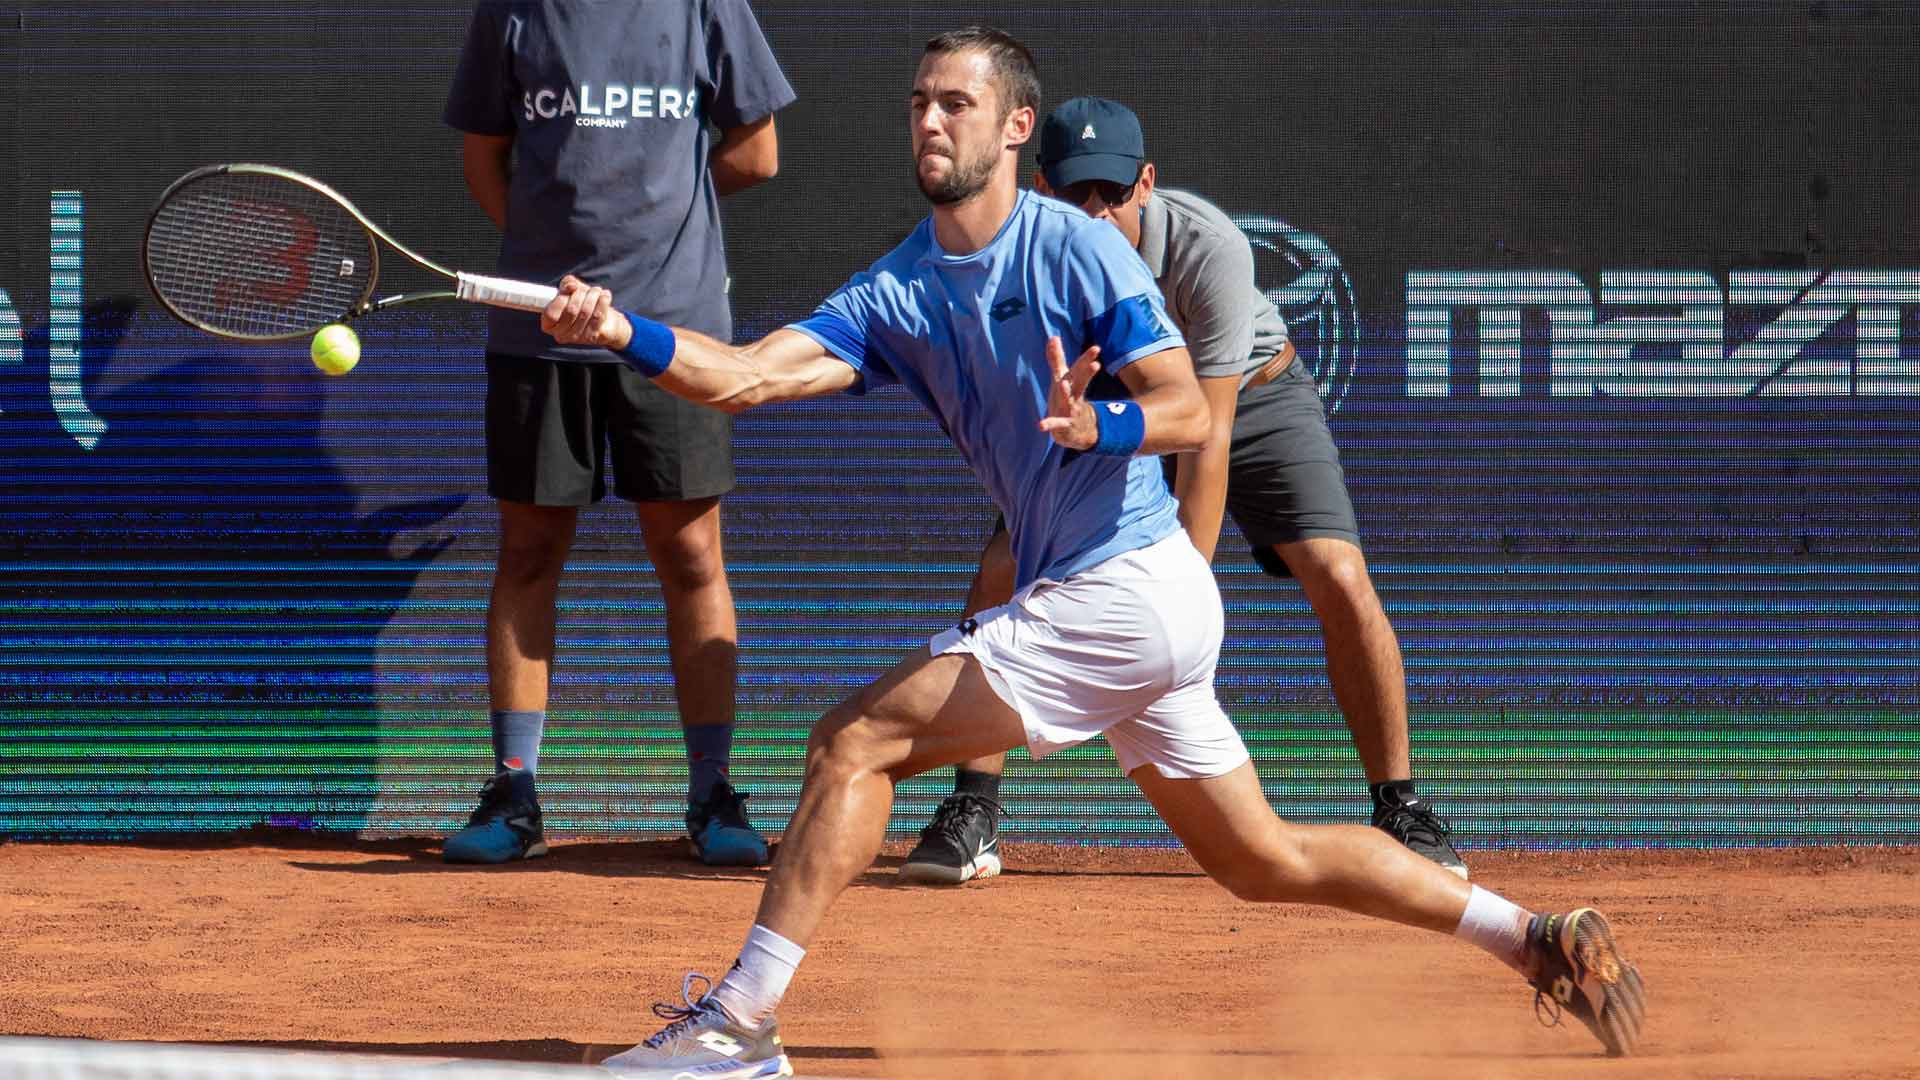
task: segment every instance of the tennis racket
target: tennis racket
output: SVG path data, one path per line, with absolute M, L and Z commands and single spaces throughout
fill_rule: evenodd
M 339 194 L 318 181 L 289 169 L 257 164 L 225 164 L 195 169 L 168 186 L 150 215 L 142 247 L 143 267 L 154 295 L 167 311 L 190 326 L 223 337 L 260 342 L 306 336 L 326 325 L 419 300 L 456 299 L 527 311 L 543 310 L 557 293 L 553 287 L 455 271 L 425 258 L 401 245 Z M 380 270 L 379 241 L 418 266 L 453 281 L 454 287 L 372 298 Z

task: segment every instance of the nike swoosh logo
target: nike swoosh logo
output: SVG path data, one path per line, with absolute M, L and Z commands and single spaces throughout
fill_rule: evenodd
M 997 847 L 997 837 L 990 840 L 982 841 L 978 844 L 975 856 L 977 858 L 980 856 L 988 853 Z

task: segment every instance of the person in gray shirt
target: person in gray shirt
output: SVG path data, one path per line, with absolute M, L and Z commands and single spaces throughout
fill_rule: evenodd
M 1083 96 L 1058 106 L 1042 125 L 1037 188 L 1112 223 L 1134 245 L 1165 295 L 1166 307 L 1187 339 L 1198 379 L 1212 411 L 1213 435 L 1205 449 L 1164 459 L 1183 523 L 1199 551 L 1212 558 L 1225 512 L 1231 512 L 1267 573 L 1298 579 L 1322 627 L 1329 677 L 1368 779 L 1375 825 L 1464 879 L 1468 868 L 1447 838 L 1450 829 L 1416 792 L 1411 769 L 1404 669 L 1398 642 L 1368 574 L 1352 505 L 1314 378 L 1295 359 L 1285 322 L 1269 298 L 1255 286 L 1252 247 L 1226 214 L 1199 195 L 1158 186 L 1138 119 L 1126 105 Z M 957 770 L 955 792 L 942 803 L 901 870 L 902 878 L 928 884 L 957 884 L 998 874 L 999 783 L 1004 754 L 964 763 Z M 1008 601 L 1014 574 L 1004 528 L 995 529 L 967 598 L 969 616 Z
M 461 133 L 464 173 L 471 196 L 503 233 L 497 272 L 521 280 L 554 283 L 570 272 L 612 285 L 657 317 L 728 340 L 732 329 L 718 198 L 773 177 L 779 161 L 773 114 L 796 99 L 745 0 L 482 0 L 476 5 L 443 116 Z M 555 647 L 557 585 L 573 540 L 578 510 L 611 492 L 632 503 L 666 608 L 668 647 L 689 762 L 688 830 L 695 854 L 709 864 L 756 865 L 768 860 L 768 844 L 747 820 L 728 773 L 736 687 L 737 623 L 722 556 L 719 499 L 734 483 L 729 418 L 668 395 L 601 350 L 561 345 L 542 332 L 533 313 L 494 309 L 489 313 L 486 419 L 488 490 L 499 510 L 499 544 L 486 623 L 494 768 L 471 819 L 442 849 L 450 862 L 499 863 L 547 851 L 535 784 Z

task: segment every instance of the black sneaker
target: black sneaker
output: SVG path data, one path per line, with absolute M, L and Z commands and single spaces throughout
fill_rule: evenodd
M 1416 797 L 1409 802 L 1377 808 L 1371 823 L 1414 852 L 1427 858 L 1464 880 L 1469 876 L 1468 867 L 1447 838 L 1451 831 L 1450 826 L 1429 809 L 1424 801 Z
M 899 874 L 903 881 L 932 885 L 958 885 L 970 880 L 989 878 L 1000 874 L 1002 866 L 998 851 L 998 820 L 1006 811 L 996 800 L 969 793 L 956 793 L 943 800 L 930 824 L 922 830 L 920 842 L 908 856 Z
M 543 832 L 542 815 L 535 790 L 533 774 L 524 770 L 505 770 L 491 777 L 481 788 L 479 806 L 473 813 L 466 827 L 446 840 L 443 846 L 443 860 L 452 863 L 496 864 L 543 855 L 548 851 Z
M 1527 929 L 1527 949 L 1536 964 L 1536 973 L 1529 981 L 1536 991 L 1535 1014 L 1548 1026 L 1559 1025 L 1563 1010 L 1573 1012 L 1602 1043 L 1611 1057 L 1630 1054 L 1641 1036 L 1646 1014 L 1644 985 L 1638 970 L 1621 956 L 1605 918 L 1593 908 L 1581 908 L 1567 914 L 1540 914 L 1533 917 Z
M 704 864 L 719 866 L 762 866 L 769 861 L 769 848 L 763 836 L 749 823 L 744 814 L 745 795 L 737 792 L 727 781 L 717 782 L 707 799 L 697 804 L 690 803 L 686 818 L 687 829 L 696 855 Z

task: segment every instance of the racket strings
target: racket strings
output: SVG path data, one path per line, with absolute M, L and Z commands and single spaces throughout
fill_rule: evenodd
M 303 184 L 276 175 L 227 172 L 208 175 L 175 191 L 155 213 L 147 240 L 148 269 L 157 293 L 185 319 L 212 331 L 239 337 L 269 338 L 299 335 L 350 314 L 370 290 L 374 256 L 371 239 L 353 216 L 333 200 Z

